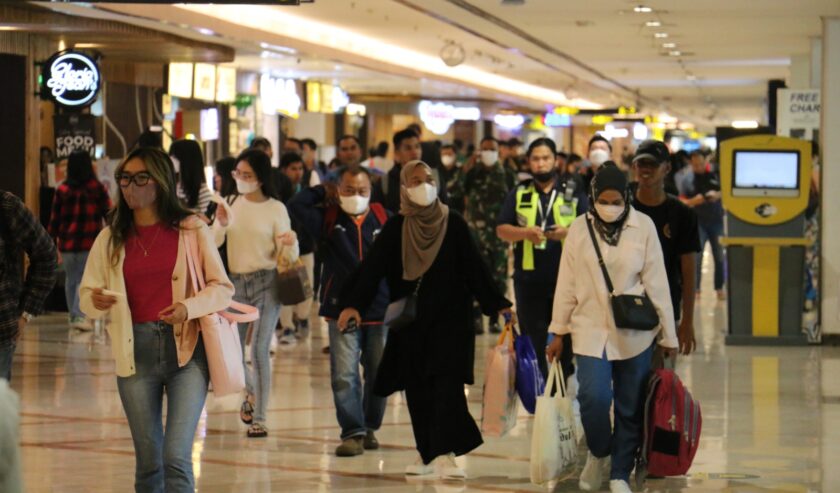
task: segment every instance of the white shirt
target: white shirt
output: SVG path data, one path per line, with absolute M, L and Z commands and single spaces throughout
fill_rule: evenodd
M 661 247 L 654 224 L 649 217 L 631 208 L 617 246 L 610 246 L 594 231 L 607 268 L 617 294 L 648 295 L 659 315 L 660 327 L 651 331 L 641 331 L 616 328 L 609 299 L 609 295 L 586 224 L 590 214 L 579 216 L 571 226 L 564 244 L 554 301 L 553 318 L 548 331 L 559 335 L 571 333 L 574 353 L 580 355 L 601 358 L 606 350 L 608 360 L 623 360 L 635 357 L 651 346 L 659 333 L 663 332 L 662 346 L 674 348 L 678 347 L 672 303 Z
M 291 231 L 290 219 L 286 207 L 279 200 L 269 199 L 264 202 L 253 202 L 240 195 L 231 206 L 233 220 L 224 228 L 216 221 L 213 227 L 217 246 L 221 246 L 227 240 L 228 265 L 231 273 L 240 274 L 252 273 L 262 270 L 277 269 L 277 256 L 281 253 L 291 261 L 296 261 L 299 255 L 299 246 L 297 242 L 291 247 L 283 247 L 277 239 L 278 236 Z

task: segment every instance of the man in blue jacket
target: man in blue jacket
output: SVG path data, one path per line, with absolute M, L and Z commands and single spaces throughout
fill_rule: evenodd
M 374 384 L 385 346 L 387 331 L 383 321 L 389 298 L 385 281 L 381 283 L 379 294 L 363 318 L 361 326 L 354 330 L 350 328 L 341 331 L 336 324 L 340 314 L 339 295 L 344 284 L 367 254 L 388 217 L 387 211 L 379 203 L 370 204 L 372 189 L 370 174 L 365 168 L 345 168 L 339 177 L 338 187 L 332 183 L 300 191 L 287 206 L 291 216 L 303 226 L 316 241 L 323 260 L 321 303 L 320 315 L 328 321 L 330 349 L 331 381 L 342 443 L 335 451 L 338 457 L 350 457 L 363 454 L 365 450 L 378 450 L 379 445 L 374 433 L 381 425 L 387 400 L 373 395 Z M 359 369 L 360 362 L 364 372 L 364 384 Z

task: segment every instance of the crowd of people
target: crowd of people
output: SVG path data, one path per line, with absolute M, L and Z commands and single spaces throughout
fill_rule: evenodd
M 520 141 L 484 137 L 473 151 L 462 143 L 423 142 L 418 125 L 401 130 L 363 157 L 361 141 L 353 135 L 339 137 L 333 162 L 320 162 L 315 140 L 285 138 L 277 167 L 272 167 L 273 149 L 268 139 L 255 138 L 244 153 L 217 161 L 213 183 L 205 184 L 203 151 L 196 141 L 176 140 L 167 152 L 157 146 L 136 146 L 116 169 L 118 196 L 112 201 L 94 174 L 90 156 L 78 151 L 68 158 L 68 178 L 57 190 L 48 227 L 43 229 L 19 199 L 8 193 L 0 195 L 0 248 L 5 272 L 0 277 L 0 376 L 9 379 L 15 344 L 26 324 L 41 312 L 58 263 L 63 263 L 70 326 L 89 331 L 92 320 L 107 319 L 120 395 L 136 450 L 136 491 L 193 491 L 192 441 L 210 383 L 205 347 L 195 319 L 227 308 L 233 300 L 259 309 L 258 321 L 238 324 L 247 383 L 239 413 L 249 438 L 268 437 L 267 412 L 272 390 L 272 338 L 287 346 L 309 336 L 313 311 L 327 323 L 332 388 L 341 442 L 334 454 L 349 458 L 380 447 L 377 438 L 389 395 L 404 391 L 419 457 L 405 472 L 412 476 L 467 477 L 453 459 L 480 446 L 483 438 L 468 408 L 463 385 L 472 385 L 477 333 L 499 333 L 505 321 L 515 320 L 540 353 L 539 369 L 546 377 L 550 361 L 557 359 L 578 399 L 589 455 L 580 479 L 581 490 L 599 490 L 606 472 L 612 491 L 626 492 L 641 434 L 641 395 L 653 362 L 695 350 L 693 316 L 703 248 L 710 241 L 715 263 L 715 288 L 722 298 L 725 266 L 720 242 L 723 215 L 718 178 L 703 152 L 692 153 L 685 162 L 660 141 L 643 141 L 630 158 L 630 168 L 614 164 L 612 143 L 598 134 L 589 142 L 587 158 L 563 153 L 550 138 L 535 139 L 522 154 Z M 661 322 L 655 331 L 620 328 L 611 314 L 611 296 L 624 293 L 648 296 Z M 277 264 L 301 262 L 314 287 L 314 299 L 283 307 L 277 297 Z M 205 288 L 194 288 L 184 241 L 197 242 Z M 414 308 L 407 326 L 389 330 L 389 312 L 409 304 Z M 26 278 L 15 271 L 14 251 L 30 256 Z M 165 432 L 162 425 L 163 402 L 167 403 Z

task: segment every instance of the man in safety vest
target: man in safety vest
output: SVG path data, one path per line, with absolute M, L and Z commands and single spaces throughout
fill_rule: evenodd
M 556 145 L 552 139 L 539 138 L 530 145 L 526 155 L 533 179 L 525 180 L 509 193 L 498 218 L 496 233 L 500 239 L 514 244 L 515 269 L 513 278 L 519 322 L 522 333 L 530 337 L 537 353 L 541 371 L 545 377 L 547 373 L 547 361 L 542 355 L 546 345 L 562 248 L 568 229 L 576 217 L 588 210 L 588 199 L 584 190 L 580 189 L 576 180 L 561 180 L 556 169 Z M 561 363 L 565 376 L 569 377 L 573 373 L 571 341 L 565 341 Z

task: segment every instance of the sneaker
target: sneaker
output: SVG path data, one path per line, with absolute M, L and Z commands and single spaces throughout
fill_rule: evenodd
M 431 476 L 436 474 L 436 468 L 431 464 L 424 464 L 423 459 L 418 457 L 417 461 L 411 465 L 406 468 L 405 473 L 408 476 Z
M 84 317 L 71 317 L 70 322 L 70 326 L 75 329 L 83 331 L 92 331 L 93 327 L 92 323 Z
M 439 456 L 435 461 L 441 475 L 445 479 L 463 480 L 467 478 L 465 470 L 457 465 L 455 459 L 455 455 L 450 453 L 444 456 Z
M 303 340 L 309 337 L 310 329 L 309 321 L 305 319 L 294 319 L 295 329 L 294 333 L 295 337 L 299 340 Z
M 337 447 L 335 451 L 336 456 L 341 457 L 353 457 L 361 455 L 364 453 L 363 441 L 362 437 L 350 437 L 342 441 L 342 444 Z
M 631 489 L 628 482 L 623 480 L 610 480 L 610 493 L 632 493 Z
M 374 433 L 372 430 L 368 430 L 366 436 L 364 437 L 363 444 L 365 450 L 375 450 L 379 449 L 380 445 Z
M 596 491 L 600 490 L 603 483 L 603 473 L 610 461 L 610 457 L 597 458 L 589 451 L 586 463 L 581 473 L 579 484 L 580 489 L 584 491 Z
M 286 346 L 292 345 L 297 343 L 297 339 L 295 336 L 295 331 L 290 328 L 283 328 L 282 334 L 279 338 L 279 344 Z

